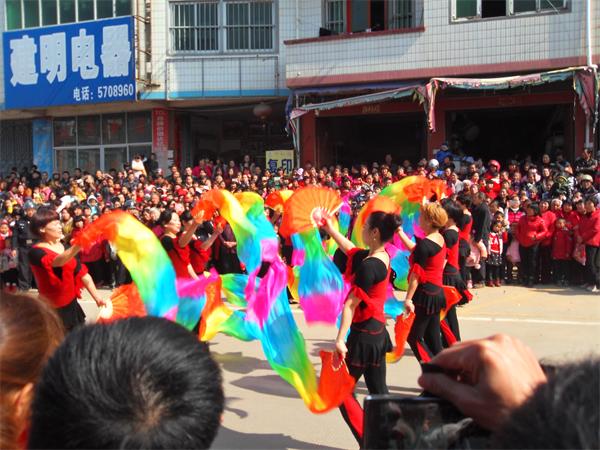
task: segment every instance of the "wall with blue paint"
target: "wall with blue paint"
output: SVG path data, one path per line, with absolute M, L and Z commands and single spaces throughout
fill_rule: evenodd
M 48 172 L 48 174 L 52 174 L 53 170 L 53 139 L 52 120 L 48 119 L 36 119 L 32 121 L 33 129 L 33 162 L 38 168 L 39 172 Z

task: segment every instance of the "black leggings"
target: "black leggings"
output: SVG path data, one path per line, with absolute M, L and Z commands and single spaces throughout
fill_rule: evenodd
M 415 356 L 421 364 L 429 361 L 434 356 L 442 350 L 440 323 L 439 313 L 430 314 L 426 314 L 425 310 L 417 306 L 415 309 L 415 318 L 409 334 L 407 340 Z
M 536 283 L 538 274 L 537 269 L 537 263 L 539 248 L 539 244 L 535 244 L 529 247 L 519 246 L 519 249 L 521 261 L 521 267 L 520 265 L 521 273 L 521 277 L 523 282 L 527 282 Z
M 487 266 L 487 271 L 486 273 L 487 277 L 487 281 L 493 281 L 500 280 L 501 278 L 501 266 L 493 265 L 488 263 Z
M 379 366 L 368 366 L 364 367 L 352 366 L 348 366 L 349 372 L 356 382 L 363 376 L 370 395 L 381 394 L 388 394 L 389 392 L 386 382 L 386 364 L 384 356 L 380 362 Z M 343 418 L 350 428 L 358 443 L 362 446 L 363 426 L 363 410 L 354 393 L 346 398 L 339 407 Z
M 596 246 L 586 245 L 586 253 L 587 283 L 592 286 L 596 286 L 600 289 L 600 247 Z
M 456 309 L 456 305 L 453 305 L 447 313 L 443 321 L 440 325 L 442 333 L 442 341 L 444 348 L 449 347 L 453 343 L 461 340 L 460 333 L 459 325 L 457 317 Z

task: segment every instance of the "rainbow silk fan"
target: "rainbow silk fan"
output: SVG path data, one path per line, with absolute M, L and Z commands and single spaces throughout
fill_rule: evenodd
M 326 219 L 333 216 L 342 205 L 342 201 L 337 192 L 331 189 L 322 187 L 306 186 L 293 194 L 287 201 L 284 206 L 284 216 L 279 230 L 282 235 L 286 237 L 296 233 L 302 233 L 314 228 L 321 226 Z
M 279 213 L 283 213 L 284 206 L 288 199 L 293 195 L 294 191 L 290 190 L 281 190 L 270 193 L 265 199 L 264 204 L 268 207 Z

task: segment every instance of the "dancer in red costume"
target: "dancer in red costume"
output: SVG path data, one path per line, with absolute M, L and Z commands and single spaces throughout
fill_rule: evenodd
M 421 207 L 419 224 L 426 236 L 415 245 L 403 231 L 399 230 L 399 236 L 406 246 L 412 250 L 409 261 L 410 267 L 405 304 L 406 311 L 415 313 L 415 319 L 407 340 L 414 354 L 420 363 L 428 362 L 431 358 L 442 350 L 439 313 L 446 305 L 446 300 L 443 288 L 443 272 L 446 255 L 446 248 L 443 237 L 439 231 L 447 222 L 448 218 L 446 211 L 437 203 L 430 203 Z
M 192 266 L 190 260 L 190 250 L 188 246 L 192 239 L 198 225 L 197 221 L 192 221 L 186 228 L 184 232 L 180 234 L 182 226 L 181 221 L 177 213 L 171 210 L 167 209 L 160 215 L 159 222 L 164 229 L 164 233 L 160 240 L 168 255 L 173 265 L 177 278 L 191 278 L 196 279 L 197 275 Z
M 82 248 L 75 245 L 66 250 L 61 242 L 64 237 L 58 214 L 53 208 L 45 207 L 40 207 L 31 220 L 31 232 L 40 237 L 40 241 L 29 250 L 29 260 L 38 288 L 40 296 L 48 300 L 54 307 L 62 320 L 66 330 L 69 331 L 85 322 L 85 315 L 77 300 L 80 296 L 81 289 L 85 287 L 99 307 L 104 306 L 106 302 L 100 298 L 93 281 L 87 270 L 86 266 L 78 261 L 75 257 Z
M 471 233 L 473 223 L 472 216 L 469 209 L 471 205 L 471 199 L 469 195 L 463 194 L 457 197 L 457 204 L 462 208 L 463 214 L 463 218 L 461 222 L 456 224 L 459 229 L 459 267 L 460 273 L 465 283 L 471 281 L 469 270 L 466 265 L 466 261 L 471 251 L 470 249 Z M 461 301 L 461 305 L 465 303 Z
M 363 376 L 370 394 L 388 394 L 386 382 L 386 353 L 392 350 L 393 346 L 385 325 L 384 305 L 387 295 L 387 288 L 390 278 L 390 258 L 383 245 L 392 239 L 394 233 L 401 223 L 398 215 L 375 212 L 368 217 L 362 236 L 369 249 L 359 249 L 328 222 L 324 229 L 337 243 L 347 258 L 345 277 L 353 285 L 343 307 L 341 324 L 336 340 L 336 350 L 345 359 L 349 372 L 357 381 Z M 363 430 L 363 411 L 355 396 L 351 395 L 339 406 L 343 416 L 357 440 L 361 442 Z
M 467 287 L 460 273 L 459 262 L 460 243 L 459 230 L 457 225 L 463 222 L 464 218 L 464 214 L 460 205 L 452 200 L 447 200 L 443 202 L 443 207 L 448 216 L 448 220 L 442 233 L 447 250 L 446 263 L 443 273 L 443 285 L 455 287 L 462 296 L 461 301 L 465 303 L 471 300 L 472 296 Z M 460 332 L 456 309 L 456 304 L 448 310 L 445 318 L 441 322 L 442 337 L 444 346 L 447 347 L 460 340 Z

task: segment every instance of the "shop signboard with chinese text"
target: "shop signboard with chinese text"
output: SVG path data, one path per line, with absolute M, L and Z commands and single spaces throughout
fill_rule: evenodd
M 154 153 L 156 154 L 159 165 L 162 168 L 169 166 L 173 163 L 173 153 L 169 154 L 169 114 L 168 110 L 156 108 L 152 110 L 152 118 L 153 140 L 152 144 Z
M 276 169 L 282 168 L 286 174 L 290 174 L 292 172 L 294 163 L 294 150 L 275 150 L 273 151 L 266 151 L 266 168 L 272 172 L 272 173 L 278 170 Z
M 133 16 L 63 25 L 13 31 L 3 33 L 5 88 L 5 104 L 7 109 L 41 107 L 60 105 L 87 104 L 132 100 L 136 99 Z

